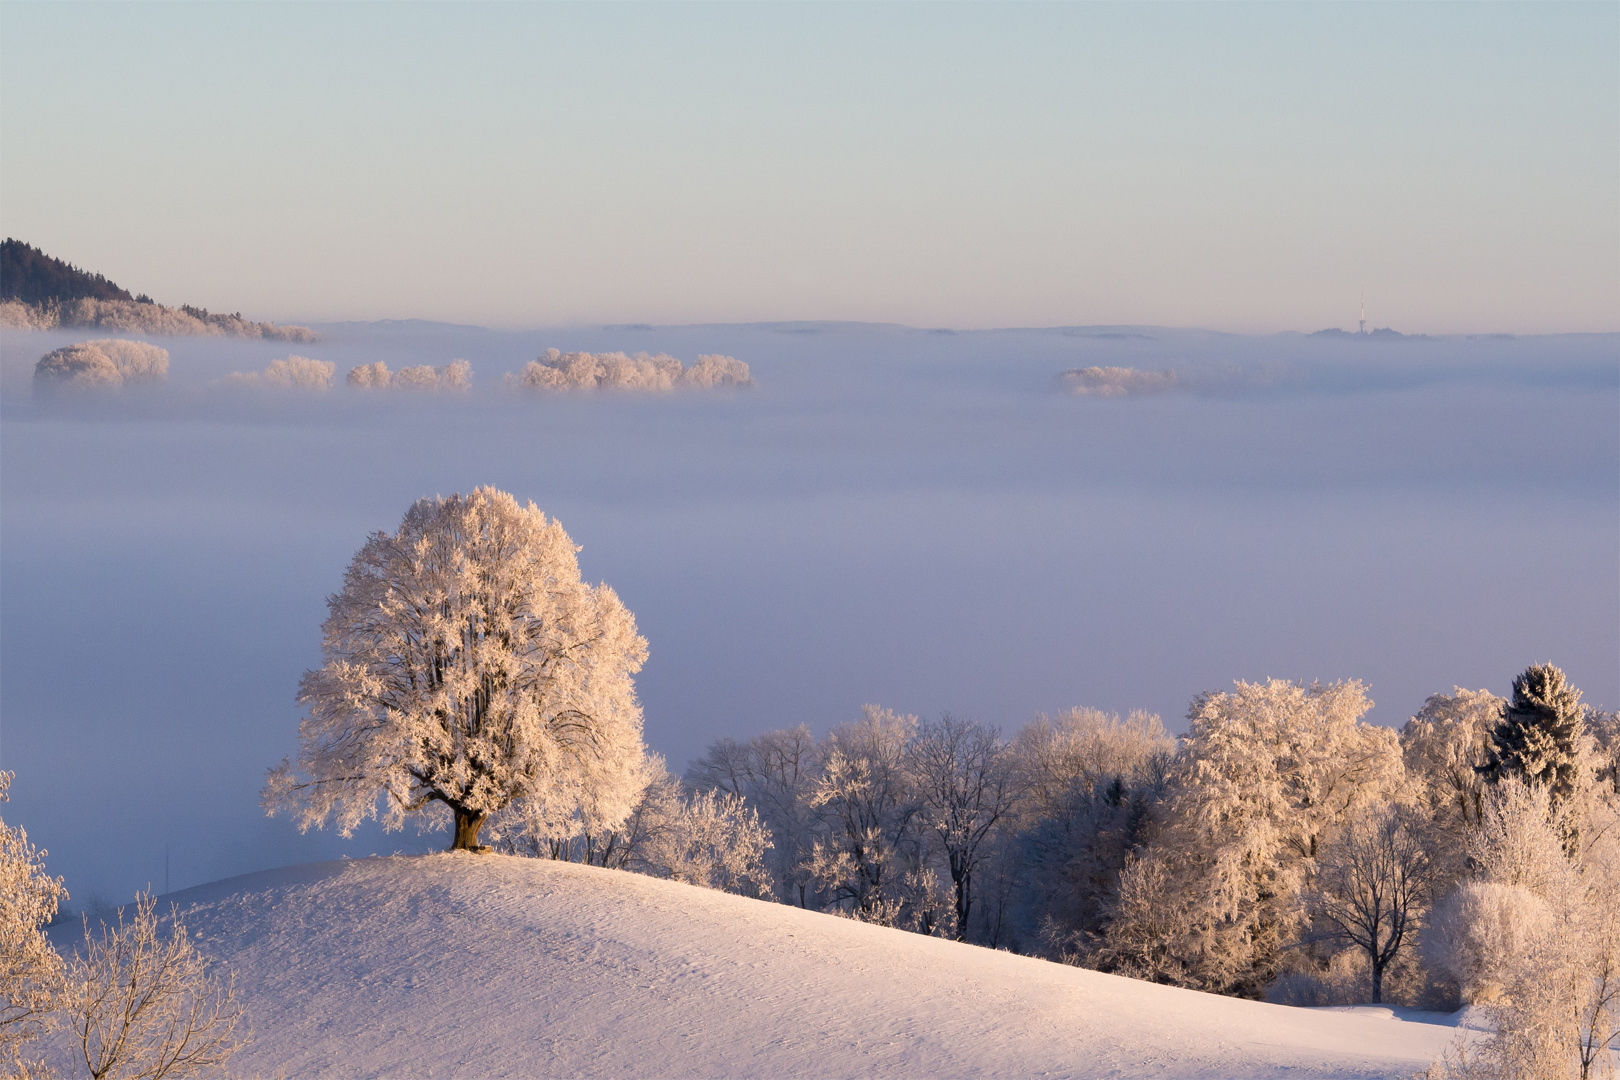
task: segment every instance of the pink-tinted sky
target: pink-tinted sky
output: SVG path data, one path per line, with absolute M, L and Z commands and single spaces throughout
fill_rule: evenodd
M 1612 4 L 1530 5 L 657 5 L 4 5 L 0 28 L 0 229 L 159 298 L 283 319 L 428 318 L 501 325 L 841 318 L 955 327 L 1153 322 L 1252 331 L 1352 326 L 1363 286 L 1372 323 L 1423 332 L 1616 330 L 1620 280 L 1620 9 Z

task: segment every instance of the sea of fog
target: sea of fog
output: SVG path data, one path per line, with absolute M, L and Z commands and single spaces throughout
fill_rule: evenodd
M 932 717 L 946 710 L 1014 729 L 1038 713 L 1076 705 L 1157 711 L 1177 731 L 1193 695 L 1241 679 L 1364 680 L 1379 723 L 1399 725 L 1430 695 L 1459 685 L 1505 693 L 1513 675 L 1534 660 L 1560 663 L 1593 704 L 1620 704 L 1620 335 L 1377 340 L 1129 328 L 949 332 L 850 324 L 590 328 L 516 332 L 399 321 L 322 326 L 318 345 L 169 338 L 170 378 L 160 389 L 52 404 L 31 397 L 31 369 L 43 352 L 99 332 L 5 333 L 0 343 L 0 766 L 18 773 L 4 817 L 46 848 L 80 908 L 168 882 L 171 889 L 286 862 L 442 846 L 442 837 L 366 830 L 349 841 L 262 817 L 257 798 L 266 768 L 296 751 L 296 682 L 318 659 L 324 602 L 369 531 L 394 528 L 413 499 L 491 483 L 539 504 L 575 538 L 586 577 L 611 583 L 637 617 L 652 654 L 639 680 L 648 743 L 678 772 L 713 739 L 804 723 L 820 734 L 871 702 Z M 528 398 L 503 392 L 500 379 L 548 348 L 734 355 L 753 369 L 753 390 Z M 349 390 L 342 375 L 358 363 L 441 364 L 470 360 L 475 389 L 457 398 Z M 1065 396 L 1054 385 L 1061 371 L 1096 364 L 1178 372 L 1179 392 L 1110 399 Z M 323 396 L 221 388 L 220 379 L 293 353 L 335 362 L 338 387 Z

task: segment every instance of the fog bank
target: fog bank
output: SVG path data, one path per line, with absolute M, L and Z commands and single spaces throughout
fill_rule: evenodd
M 608 581 L 636 615 L 652 655 L 639 681 L 649 743 L 678 771 L 711 739 L 805 722 L 819 733 L 871 702 L 926 715 L 946 709 L 1015 728 L 1036 713 L 1079 705 L 1160 712 L 1175 730 L 1193 694 L 1242 678 L 1365 679 L 1380 723 L 1400 723 L 1431 693 L 1458 685 L 1502 691 L 1528 662 L 1555 660 L 1595 705 L 1620 703 L 1617 514 L 1620 510 L 1620 379 L 1615 336 L 1372 342 L 1116 327 L 960 333 L 842 324 L 584 328 L 508 333 L 433 324 L 327 324 L 306 358 L 340 372 L 381 362 L 391 369 L 471 363 L 465 394 L 379 394 L 332 377 L 327 393 L 304 395 L 220 384 L 230 372 L 270 372 L 286 344 L 219 338 L 156 338 L 170 354 L 167 380 L 108 394 L 34 400 L 35 362 L 83 334 L 7 331 L 0 343 L 0 766 L 19 772 L 6 817 L 24 824 L 82 903 L 92 891 L 119 898 L 160 877 L 167 844 L 173 887 L 317 856 L 441 847 L 440 837 L 300 835 L 256 808 L 264 770 L 295 748 L 298 674 L 318 662 L 323 601 L 370 530 L 394 527 L 413 499 L 493 483 L 557 516 L 578 545 L 586 579 Z M 735 356 L 758 385 L 743 393 L 510 395 L 501 383 L 555 346 L 560 352 Z M 1071 396 L 1058 376 L 1092 368 L 1176 373 L 1176 393 Z

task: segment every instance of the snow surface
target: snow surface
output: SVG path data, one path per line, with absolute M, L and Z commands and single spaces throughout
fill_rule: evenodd
M 206 952 L 235 971 L 255 1040 L 231 1062 L 234 1075 L 533 1077 L 794 1076 L 1207 1077 L 1399 1077 L 1424 1067 L 1458 1034 L 1447 1018 L 1392 1010 L 1338 1011 L 1296 1009 L 1160 986 L 619 871 L 490 855 L 438 854 L 308 864 L 233 878 L 171 895 Z

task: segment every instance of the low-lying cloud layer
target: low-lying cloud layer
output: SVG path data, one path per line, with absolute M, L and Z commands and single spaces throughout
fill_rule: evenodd
M 1555 660 L 1596 706 L 1620 704 L 1620 572 L 1613 555 L 1620 472 L 1618 336 L 1387 341 L 1238 336 L 1136 326 L 942 334 L 899 327 L 820 324 L 545 329 L 525 332 L 407 323 L 326 326 L 299 366 L 283 343 L 220 337 L 166 338 L 167 378 L 111 393 L 35 398 L 32 375 L 42 355 L 86 341 L 73 331 L 7 332 L 0 339 L 0 701 L 14 812 L 83 906 L 97 890 L 115 901 L 162 877 L 168 844 L 174 888 L 277 864 L 444 845 L 416 834 L 301 835 L 257 806 L 265 769 L 296 749 L 298 677 L 318 660 L 325 601 L 370 531 L 394 528 L 415 499 L 491 484 L 539 504 L 579 545 L 583 576 L 610 584 L 634 613 L 652 653 L 637 683 L 650 744 L 678 771 L 710 741 L 805 723 L 819 733 L 872 703 L 931 717 L 946 709 L 1015 731 L 1034 715 L 1078 706 L 1156 712 L 1175 730 L 1193 695 L 1239 678 L 1366 679 L 1379 723 L 1397 723 L 1454 683 L 1503 693 L 1530 661 Z M 746 393 L 508 393 L 503 382 L 554 343 L 588 355 L 745 356 L 758 386 Z M 1112 398 L 1053 393 L 1055 373 L 1089 368 L 1176 371 L 1182 391 Z M 394 393 L 347 386 L 351 368 L 444 368 L 464 356 L 476 374 L 467 393 Z M 221 385 L 229 372 L 255 372 L 251 392 Z

